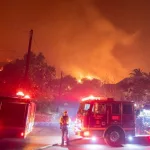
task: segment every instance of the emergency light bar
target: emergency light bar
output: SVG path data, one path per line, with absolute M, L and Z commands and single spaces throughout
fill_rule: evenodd
M 90 96 L 83 98 L 82 97 L 82 101 L 91 100 L 99 100 L 106 99 L 108 98 L 101 97 L 97 97 L 90 95 L 92 96 Z
M 16 93 L 16 95 L 22 98 L 29 99 L 30 99 L 30 96 L 29 95 L 25 95 L 22 91 L 20 91 Z
M 29 95 L 25 95 L 24 98 L 29 99 L 30 99 L 30 96 Z
M 20 91 L 15 94 L 18 96 L 24 96 L 24 93 L 21 91 Z

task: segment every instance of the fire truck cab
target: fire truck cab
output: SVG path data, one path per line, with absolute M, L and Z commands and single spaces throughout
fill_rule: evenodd
M 89 96 L 91 97 L 84 98 L 80 103 L 77 115 L 75 126 L 75 133 L 83 137 L 95 138 L 102 137 L 103 137 L 106 143 L 112 146 L 117 146 L 122 145 L 125 141 L 126 138 L 131 138 L 136 135 L 135 134 L 135 121 L 134 104 L 133 102 L 121 101 L 115 101 L 114 99 L 110 98 L 105 98 L 97 97 Z

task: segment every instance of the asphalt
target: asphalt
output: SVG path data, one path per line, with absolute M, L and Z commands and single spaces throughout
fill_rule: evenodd
M 68 150 L 68 149 L 67 145 L 61 146 L 61 145 L 60 141 L 59 143 L 56 143 L 42 147 L 38 149 L 35 150 Z M 80 140 L 83 139 L 79 136 L 74 136 L 70 139 L 70 143 L 74 141 Z M 72 144 L 68 145 L 71 146 L 71 145 Z
M 59 143 L 54 143 L 56 144 L 49 145 L 36 149 L 37 150 L 68 150 L 68 146 L 67 145 L 61 146 L 61 144 Z M 82 139 L 79 137 L 76 138 L 69 141 L 71 142 L 74 141 Z M 71 146 L 71 145 L 72 144 L 68 145 Z
M 37 134 L 38 136 L 38 138 L 42 139 L 42 137 L 46 136 L 44 135 L 48 135 L 49 136 L 45 139 L 46 144 L 47 143 L 50 143 L 45 146 L 41 147 L 35 150 L 68 150 L 68 147 L 67 146 L 63 146 L 59 145 L 61 144 L 61 136 L 60 132 L 61 134 L 59 127 L 60 126 L 56 123 L 57 124 L 51 124 L 51 126 L 44 127 L 42 126 L 43 127 L 39 126 L 41 127 L 36 127 L 32 134 L 35 135 Z M 72 141 L 79 140 L 82 138 L 79 136 L 75 135 L 72 131 L 71 129 L 70 131 L 70 144 Z M 46 141 L 46 140 L 50 140 L 48 141 Z

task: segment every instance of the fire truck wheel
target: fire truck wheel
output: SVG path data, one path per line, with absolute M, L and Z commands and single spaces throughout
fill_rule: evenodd
M 112 128 L 108 130 L 105 135 L 105 141 L 108 145 L 113 146 L 120 146 L 124 143 L 124 139 L 125 139 L 124 133 L 121 129 L 117 128 Z

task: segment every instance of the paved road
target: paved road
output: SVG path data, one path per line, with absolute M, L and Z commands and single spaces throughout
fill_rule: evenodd
M 38 127 L 34 127 L 33 132 L 25 139 L 12 139 L 8 138 L 2 139 L 0 141 L 0 150 L 35 150 L 39 148 L 39 147 L 43 147 L 47 145 L 51 145 L 55 143 L 58 143 L 60 139 L 60 133 L 58 131 L 58 127 L 54 125 L 50 125 L 52 126 L 44 127 L 46 126 Z
M 33 131 L 25 140 L 21 139 L 1 139 L 0 142 L 0 150 L 114 150 L 150 150 L 150 139 L 148 138 L 138 138 L 134 139 L 133 145 L 132 143 L 128 143 L 124 145 L 121 147 L 111 147 L 105 144 L 103 140 L 102 139 L 94 143 L 86 139 L 81 139 L 81 137 L 75 136 L 72 132 L 70 138 L 71 138 L 71 142 L 70 146 L 66 147 L 63 147 L 59 146 L 61 139 L 59 126 L 57 124 L 53 124 L 51 125 L 46 127 L 46 126 L 35 127 Z
M 132 143 L 129 143 L 129 142 L 120 147 L 111 147 L 105 144 L 103 140 L 102 139 L 96 142 L 92 142 L 89 140 L 85 140 L 85 139 L 73 141 L 71 142 L 70 146 L 66 147 L 62 147 L 57 145 L 44 149 L 47 150 L 150 150 L 150 139 L 146 138 L 140 138 L 138 139 L 134 139 L 136 140 Z
M 2 139 L 0 141 L 0 150 L 31 150 L 46 149 L 44 148 L 49 147 L 55 144 L 60 144 L 61 140 L 61 133 L 58 124 L 52 124 L 49 126 L 38 126 L 34 127 L 34 128 L 31 134 L 25 139 L 12 139 L 8 138 Z M 71 137 L 71 138 L 75 138 L 73 134 Z

